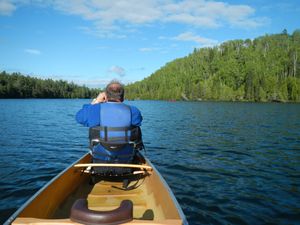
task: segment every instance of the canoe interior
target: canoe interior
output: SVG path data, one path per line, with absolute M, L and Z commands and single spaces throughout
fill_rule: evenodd
M 130 186 L 138 182 L 133 190 L 122 190 L 122 182 L 98 180 L 94 185 L 90 183 L 90 174 L 81 173 L 79 169 L 71 166 L 29 200 L 29 203 L 19 212 L 12 224 L 41 224 L 45 223 L 50 224 L 58 223 L 67 224 L 75 224 L 70 219 L 70 211 L 73 204 L 77 199 L 84 198 L 88 200 L 88 208 L 92 210 L 101 211 L 108 211 L 118 208 L 122 200 L 130 199 L 133 203 L 133 214 L 134 220 L 127 224 L 183 224 L 184 220 L 173 197 L 168 188 L 160 178 L 158 172 L 154 169 L 151 175 L 137 181 L 131 181 L 129 185 Z M 92 157 L 88 154 L 76 163 L 89 163 Z

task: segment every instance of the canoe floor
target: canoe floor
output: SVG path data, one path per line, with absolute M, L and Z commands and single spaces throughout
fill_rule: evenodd
M 164 215 L 160 207 L 155 206 L 157 205 L 154 200 L 153 194 L 149 193 L 146 186 L 142 184 L 139 188 L 131 190 L 126 191 L 121 189 L 123 184 L 119 182 L 112 182 L 102 181 L 97 183 L 91 188 L 88 186 L 82 186 L 69 196 L 68 200 L 58 207 L 58 208 L 53 216 L 53 218 L 59 219 L 64 218 L 68 218 L 70 214 L 70 210 L 74 202 L 78 199 L 87 196 L 88 204 L 88 208 L 92 210 L 99 211 L 107 211 L 115 209 L 119 207 L 121 202 L 128 199 L 133 202 L 133 209 L 134 215 L 132 216 L 136 219 L 150 220 L 154 220 L 156 216 L 158 218 L 164 219 Z M 141 179 L 139 182 L 143 182 Z M 155 214 L 153 210 L 153 209 L 155 209 Z M 130 183 L 129 186 L 133 184 Z
M 92 210 L 101 211 L 106 211 L 118 208 L 122 200 L 130 199 L 133 203 L 133 216 L 134 220 L 124 224 L 146 225 L 153 224 L 157 225 L 162 224 L 166 225 L 170 224 L 182 224 L 182 219 L 171 219 L 165 218 L 165 216 L 161 206 L 155 200 L 154 194 L 148 189 L 143 180 L 140 180 L 141 185 L 136 189 L 126 191 L 118 188 L 112 188 L 112 186 L 121 188 L 123 183 L 117 182 L 111 182 L 103 181 L 99 182 L 94 185 L 82 185 L 74 192 L 57 208 L 51 219 L 43 219 L 19 217 L 12 223 L 16 225 L 27 224 L 43 225 L 48 224 L 78 224 L 69 219 L 70 214 L 70 210 L 73 204 L 77 199 L 86 197 L 88 201 L 88 208 Z

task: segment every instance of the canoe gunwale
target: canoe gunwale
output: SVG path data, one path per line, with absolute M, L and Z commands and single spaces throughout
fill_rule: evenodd
M 86 154 L 70 165 L 55 176 L 45 185 L 42 187 L 32 196 L 16 211 L 6 220 L 3 225 L 10 225 L 19 215 L 30 203 L 46 189 L 60 177 L 66 172 L 73 167 L 74 167 L 74 165 L 79 163 L 82 160 L 90 154 L 88 153 L 86 153 Z
M 151 161 L 146 158 L 146 163 L 150 166 L 151 166 L 154 172 L 155 173 L 156 173 L 164 186 L 167 190 L 178 211 L 179 215 L 182 220 L 182 224 L 184 225 L 188 225 L 189 224 L 184 213 L 173 192 L 165 180 L 162 176 L 158 171 L 155 166 L 151 163 Z

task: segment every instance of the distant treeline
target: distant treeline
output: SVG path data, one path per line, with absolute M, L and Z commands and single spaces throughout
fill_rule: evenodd
M 171 100 L 175 99 L 198 100 L 253 101 L 300 101 L 300 30 L 294 31 L 290 36 L 285 29 L 281 34 L 267 35 L 253 39 L 228 41 L 211 48 L 207 48 L 195 49 L 193 53 L 186 57 L 174 60 L 166 65 L 144 80 L 126 86 L 128 99 L 162 99 Z
M 84 86 L 80 86 L 73 83 L 69 83 L 63 80 L 55 81 L 51 79 L 45 79 L 45 80 L 28 76 L 21 75 L 20 73 L 15 73 L 9 74 L 4 71 L 0 73 L 0 98 L 91 98 L 97 96 L 100 90 L 96 89 L 90 89 Z

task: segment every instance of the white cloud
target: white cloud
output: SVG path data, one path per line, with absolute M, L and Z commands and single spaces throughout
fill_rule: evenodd
M 179 2 L 174 2 L 170 4 L 166 4 L 163 8 L 164 11 L 167 12 L 164 21 L 182 23 L 199 27 L 205 27 L 212 28 L 226 25 L 227 24 L 236 26 L 241 25 L 246 23 L 251 25 L 253 28 L 264 24 L 257 18 L 250 17 L 255 13 L 255 9 L 247 5 L 234 5 L 219 1 L 193 0 L 186 0 Z
M 173 40 L 182 41 L 192 41 L 197 43 L 201 45 L 202 47 L 207 46 L 213 46 L 219 43 L 217 42 L 219 41 L 215 40 L 206 38 L 199 36 L 196 35 L 191 32 L 184 32 L 186 33 L 182 33 L 177 36 L 172 38 Z
M 143 47 L 145 48 L 140 48 L 139 51 L 144 52 L 151 52 L 160 50 L 160 48 L 155 48 L 147 47 Z
M 36 49 L 24 49 L 25 52 L 29 54 L 36 55 L 40 55 L 41 53 L 41 51 Z
M 252 7 L 245 5 L 232 5 L 224 2 L 200 0 L 184 0 L 179 2 L 172 0 L 167 1 L 153 0 L 138 1 L 138 0 L 117 0 L 113 1 L 78 1 L 70 3 L 70 1 L 53 1 L 56 8 L 70 14 L 79 15 L 85 19 L 94 21 L 97 28 L 99 29 L 112 31 L 120 29 L 120 24 L 127 23 L 134 25 L 149 24 L 157 21 L 164 22 L 182 23 L 194 26 L 213 27 L 220 26 L 225 23 L 229 23 L 230 25 L 249 24 L 253 27 L 262 25 L 260 20 L 256 18 L 251 18 L 255 11 Z
M 9 0 L 1 0 L 0 3 L 0 15 L 11 15 L 13 12 L 14 10 L 15 12 L 16 6 Z
M 126 75 L 125 70 L 125 69 L 119 66 L 112 66 L 109 70 L 110 73 L 114 73 L 120 76 L 120 77 L 124 77 Z
M 207 17 L 203 16 L 199 16 L 191 15 L 186 13 L 182 13 L 180 14 L 176 14 L 168 16 L 164 21 L 171 22 L 175 22 L 182 23 L 199 27 L 201 26 L 204 27 L 214 28 L 219 26 L 216 19 L 214 18 Z
M 102 37 L 110 36 L 111 33 L 117 33 L 121 30 L 125 28 L 129 25 L 143 25 L 148 23 L 152 23 L 157 18 L 161 18 L 161 13 L 160 9 L 156 6 L 156 1 L 150 0 L 146 1 L 132 0 L 127 1 L 123 0 L 105 1 L 91 1 L 87 0 L 77 1 L 63 1 L 55 0 L 53 4 L 55 8 L 68 14 L 77 15 L 83 18 L 83 19 L 92 21 L 94 24 L 94 28 L 97 32 L 97 36 L 104 36 Z M 132 28 L 127 28 L 128 31 L 132 30 Z
M 0 12 L 8 14 L 13 12 L 15 8 L 23 4 L 34 4 L 41 7 L 48 6 L 67 14 L 79 16 L 86 20 L 93 21 L 94 27 L 82 28 L 83 31 L 102 37 L 118 37 L 125 38 L 124 33 L 129 32 L 135 26 L 139 26 L 151 24 L 156 22 L 165 23 L 179 23 L 191 26 L 198 27 L 214 28 L 227 25 L 231 26 L 253 28 L 266 24 L 268 18 L 260 18 L 255 16 L 255 9 L 247 5 L 230 4 L 222 1 L 194 0 L 184 0 L 180 1 L 172 0 L 145 0 L 141 1 L 137 0 L 103 0 L 99 1 L 93 0 L 47 0 L 43 1 L 39 0 L 2 0 L 0 4 Z

